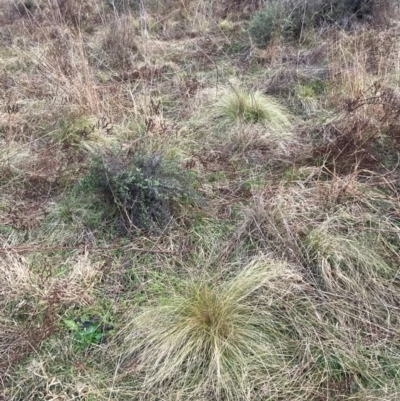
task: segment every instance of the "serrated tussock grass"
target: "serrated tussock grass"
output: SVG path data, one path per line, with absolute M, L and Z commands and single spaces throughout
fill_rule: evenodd
M 246 124 L 254 124 L 259 123 L 274 131 L 278 131 L 283 132 L 291 127 L 290 114 L 278 101 L 257 91 L 253 92 L 247 92 L 239 88 L 233 88 L 223 93 L 215 106 L 214 113 L 215 117 L 220 120 L 219 124 L 221 127 L 238 122 L 243 122 Z
M 260 391 L 259 385 L 267 387 L 261 392 L 267 393 L 275 390 L 267 389 L 270 383 L 282 380 L 285 369 L 290 370 L 290 349 L 291 345 L 283 317 L 276 316 L 276 310 L 285 303 L 282 298 L 286 292 L 300 290 L 301 277 L 283 262 L 261 259 L 250 263 L 235 277 L 222 284 L 217 284 L 203 281 L 187 283 L 185 291 L 162 301 L 156 306 L 148 308 L 132 319 L 120 334 L 124 339 L 123 361 L 128 366 L 133 359 L 140 372 L 140 388 L 143 393 L 164 393 L 170 399 L 178 398 L 198 399 L 209 395 L 218 399 L 241 400 L 247 399 L 247 394 L 256 391 Z M 286 376 L 287 383 L 289 387 L 290 379 Z
M 399 301 L 398 292 L 398 268 L 400 260 L 397 252 L 400 232 L 398 225 L 381 209 L 383 201 L 380 194 L 367 186 L 346 181 L 348 197 L 338 202 L 334 194 L 343 190 L 339 183 L 328 181 L 309 181 L 306 186 L 302 180 L 292 184 L 291 188 L 284 191 L 279 187 L 263 194 L 255 194 L 252 205 L 243 209 L 243 224 L 238 231 L 242 237 L 253 246 L 264 249 L 301 266 L 304 274 L 312 285 L 336 299 L 346 300 L 344 309 L 357 320 L 356 325 L 364 326 L 363 330 L 367 331 L 372 330 L 367 326 L 373 321 L 389 330 L 396 330 L 398 315 L 396 307 Z M 369 201 L 362 203 L 366 196 Z

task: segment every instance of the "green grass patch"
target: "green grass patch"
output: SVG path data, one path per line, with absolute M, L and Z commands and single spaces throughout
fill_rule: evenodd
M 222 126 L 238 122 L 242 122 L 246 124 L 253 124 L 260 123 L 273 130 L 281 131 L 291 127 L 290 116 L 289 112 L 273 98 L 263 95 L 259 92 L 250 93 L 234 87 L 233 89 L 223 94 L 215 107 L 215 116 L 219 121 L 219 125 Z

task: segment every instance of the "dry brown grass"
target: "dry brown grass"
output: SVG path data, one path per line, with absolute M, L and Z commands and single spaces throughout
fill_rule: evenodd
M 72 265 L 64 275 L 57 272 L 58 267 L 47 266 L 43 263 L 38 269 L 21 256 L 11 253 L 3 253 L 0 259 L 0 277 L 3 284 L 0 294 L 0 307 L 3 318 L 0 323 L 1 340 L 0 345 L 1 362 L 0 371 L 4 381 L 3 385 L 12 378 L 12 374 L 22 360 L 39 349 L 43 341 L 50 337 L 59 331 L 60 313 L 72 306 L 87 305 L 93 302 L 92 292 L 95 281 L 99 278 L 99 266 L 90 262 L 87 255 L 78 258 L 74 261 L 69 261 Z
M 356 98 L 370 87 L 377 81 L 381 81 L 389 86 L 395 84 L 399 69 L 399 58 L 400 50 L 398 42 L 395 38 L 399 35 L 399 28 L 395 26 L 386 30 L 370 30 L 363 32 L 354 34 L 342 33 L 338 34 L 330 46 L 329 63 L 333 83 L 332 88 L 332 98 L 338 101 L 348 98 Z
M 400 220 L 398 157 L 400 150 L 400 112 L 398 26 L 342 31 L 334 27 L 306 31 L 298 43 L 273 42 L 263 50 L 252 48 L 247 35 L 248 15 L 259 5 L 254 1 L 222 1 L 210 6 L 204 1 L 178 0 L 138 2 L 130 8 L 120 2 L 114 10 L 104 0 L 36 0 L 38 8 L 30 10 L 13 1 L 0 3 L 0 279 L 0 373 L 6 401 L 45 399 L 59 400 L 204 399 L 223 400 L 289 399 L 299 401 L 338 399 L 397 401 L 399 393 L 399 306 Z M 176 226 L 169 232 L 120 237 L 94 201 L 75 185 L 87 174 L 92 155 L 109 154 L 117 149 L 129 159 L 139 151 L 161 154 L 187 170 L 204 203 L 176 205 Z M 111 323 L 120 336 L 109 330 L 101 341 L 81 349 L 64 321 L 80 319 Z M 233 84 L 248 91 L 234 93 L 227 107 L 215 111 Z M 225 114 L 225 123 L 214 118 Z

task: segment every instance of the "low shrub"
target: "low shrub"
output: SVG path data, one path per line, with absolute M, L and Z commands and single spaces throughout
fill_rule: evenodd
M 250 23 L 249 32 L 254 44 L 258 47 L 265 47 L 274 37 L 279 36 L 284 29 L 284 16 L 287 11 L 282 1 L 277 0 L 267 3 L 265 7 L 258 12 L 254 13 Z
M 104 204 L 104 214 L 114 213 L 118 218 L 120 227 L 125 232 L 139 231 L 154 232 L 166 229 L 173 219 L 173 208 L 178 200 L 194 198 L 194 192 L 191 187 L 189 174 L 185 173 L 175 162 L 164 160 L 160 154 L 146 155 L 141 154 L 133 156 L 120 155 L 102 156 L 94 159 L 88 173 L 79 184 L 79 191 L 91 194 L 95 201 Z
M 249 29 L 249 32 L 254 44 L 258 47 L 264 47 L 275 37 L 282 37 L 287 40 L 296 39 L 300 38 L 304 29 L 315 27 L 320 27 L 326 25 L 338 25 L 344 28 L 348 27 L 353 21 L 373 21 L 379 23 L 386 23 L 391 10 L 394 5 L 392 0 L 313 0 L 309 1 L 301 0 L 272 0 L 267 2 L 263 9 L 253 14 Z

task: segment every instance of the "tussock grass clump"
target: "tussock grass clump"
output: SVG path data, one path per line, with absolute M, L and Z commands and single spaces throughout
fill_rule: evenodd
M 312 181 L 311 175 L 305 180 L 294 183 L 290 190 L 281 187 L 267 197 L 260 195 L 254 197 L 253 205 L 245 209 L 245 223 L 240 229 L 241 236 L 247 236 L 253 245 L 274 253 L 279 257 L 284 257 L 296 263 L 303 265 L 311 282 L 323 291 L 342 297 L 348 297 L 348 306 L 354 310 L 362 309 L 370 311 L 369 319 L 377 319 L 383 324 L 385 313 L 380 310 L 383 305 L 394 313 L 394 308 L 398 301 L 397 289 L 398 283 L 397 275 L 399 260 L 398 250 L 400 230 L 396 219 L 391 220 L 384 208 L 380 211 L 378 205 L 384 204 L 380 194 L 357 182 Z M 377 202 L 359 203 L 365 197 L 371 200 L 375 198 Z
M 289 112 L 273 98 L 266 96 L 257 91 L 253 93 L 246 92 L 237 88 L 232 89 L 221 96 L 221 98 L 216 106 L 215 115 L 221 121 L 220 125 L 227 125 L 238 122 L 243 122 L 247 124 L 254 124 L 259 123 L 264 125 L 273 130 L 281 131 L 291 126 Z
M 215 285 L 205 282 L 191 283 L 186 285 L 186 291 L 162 302 L 159 306 L 151 307 L 135 317 L 121 333 L 125 338 L 125 347 L 124 355 L 125 363 L 135 360 L 136 368 L 142 373 L 140 391 L 150 394 L 166 394 L 168 399 L 201 399 L 208 396 L 232 400 L 244 400 L 252 391 L 271 395 L 275 390 L 273 385 L 286 380 L 288 388 L 290 380 L 283 371 L 290 365 L 290 341 L 282 342 L 287 334 L 283 318 L 274 313 L 283 305 L 282 295 L 291 291 L 296 292 L 296 288 L 301 278 L 284 263 L 266 260 L 258 260 L 251 263 L 235 277 L 225 284 Z M 282 317 L 286 313 L 282 309 Z
M 315 113 L 318 107 L 317 96 L 312 86 L 310 85 L 303 85 L 297 84 L 294 89 L 294 104 L 298 104 L 304 111 L 306 115 L 311 115 Z
M 397 275 L 398 267 L 395 254 L 391 255 L 391 246 L 383 236 L 368 238 L 367 234 L 347 236 L 340 230 L 345 228 L 338 222 L 339 216 L 335 216 L 323 222 L 318 228 L 311 231 L 305 240 L 306 249 L 305 254 L 310 268 L 314 270 L 316 279 L 324 290 L 354 297 L 359 302 L 363 301 L 368 308 L 379 299 L 378 305 L 387 305 L 389 309 L 397 302 L 396 287 L 398 283 Z M 354 217 L 349 216 L 346 226 L 348 230 L 359 224 Z M 370 291 L 365 291 L 366 287 Z

